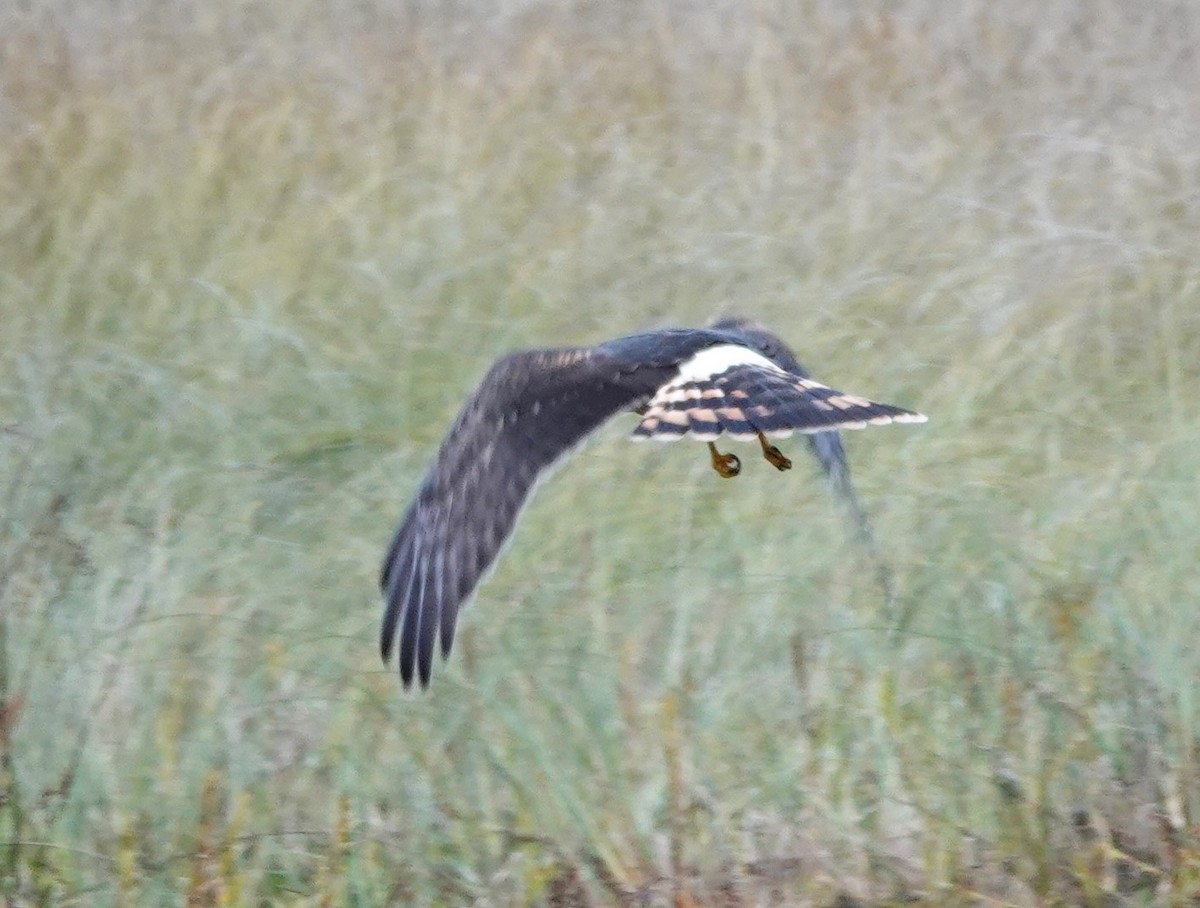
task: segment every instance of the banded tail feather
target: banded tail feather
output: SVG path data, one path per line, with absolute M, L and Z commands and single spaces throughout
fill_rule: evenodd
M 640 423 L 633 431 L 634 439 L 677 440 L 690 432 L 698 441 L 714 441 L 724 433 L 737 440 L 755 440 L 759 434 L 775 438 L 786 438 L 797 432 L 806 434 L 906 422 L 924 422 L 926 417 L 913 411 L 839 391 L 811 379 L 781 369 L 778 365 L 753 351 L 732 344 L 705 350 L 680 367 L 680 376 L 663 386 L 647 403 Z

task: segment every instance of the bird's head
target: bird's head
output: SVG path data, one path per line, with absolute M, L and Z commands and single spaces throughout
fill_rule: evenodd
M 709 323 L 709 328 L 732 336 L 749 345 L 786 369 L 796 371 L 800 367 L 793 351 L 784 341 L 755 320 L 739 316 L 722 316 Z

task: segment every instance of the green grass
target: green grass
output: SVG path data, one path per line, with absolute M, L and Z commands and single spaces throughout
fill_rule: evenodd
M 0 13 L 0 889 L 9 905 L 572 905 L 1183 904 L 1200 894 L 1200 403 L 1200 97 L 1194 90 L 1200 17 L 1189 2 L 888 4 L 790 3 L 350 5 L 125 0 L 104 9 L 53 0 Z M 890 615 L 843 516 L 806 459 L 784 476 L 754 461 L 734 483 L 717 480 L 698 445 L 634 447 L 611 425 L 542 486 L 499 565 L 466 612 L 455 654 L 426 694 L 405 694 L 376 656 L 377 568 L 384 544 L 462 398 L 495 357 L 514 347 L 596 341 L 651 325 L 698 324 L 725 310 L 755 316 L 782 333 L 820 379 L 930 414 L 928 426 L 872 430 L 847 439 L 860 491 L 899 582 L 898 610 Z

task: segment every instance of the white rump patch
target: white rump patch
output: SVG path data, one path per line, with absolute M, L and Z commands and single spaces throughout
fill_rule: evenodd
M 670 383 L 674 386 L 686 382 L 696 381 L 702 383 L 735 367 L 749 365 L 774 371 L 783 374 L 787 373 L 768 358 L 747 347 L 735 344 L 721 344 L 703 349 L 679 365 L 679 375 Z

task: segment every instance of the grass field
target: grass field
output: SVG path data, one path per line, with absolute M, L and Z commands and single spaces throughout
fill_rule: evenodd
M 121 0 L 107 5 L 48 0 L 0 9 L 0 890 L 5 905 L 529 905 L 568 906 L 1184 905 L 1200 895 L 1200 6 L 1186 0 L 983 3 L 651 0 L 647 4 Z M 783 334 L 819 379 L 930 414 L 927 426 L 874 429 L 847 438 L 859 490 L 896 577 L 898 600 L 889 610 L 840 509 L 795 441 L 797 469 L 781 475 L 754 459 L 734 482 L 716 478 L 700 445 L 630 446 L 618 419 L 542 486 L 499 566 L 465 613 L 455 654 L 425 694 L 406 694 L 377 657 L 377 570 L 386 540 L 462 399 L 495 357 L 514 347 L 592 342 L 649 326 L 701 324 L 722 311 L 752 315 Z

